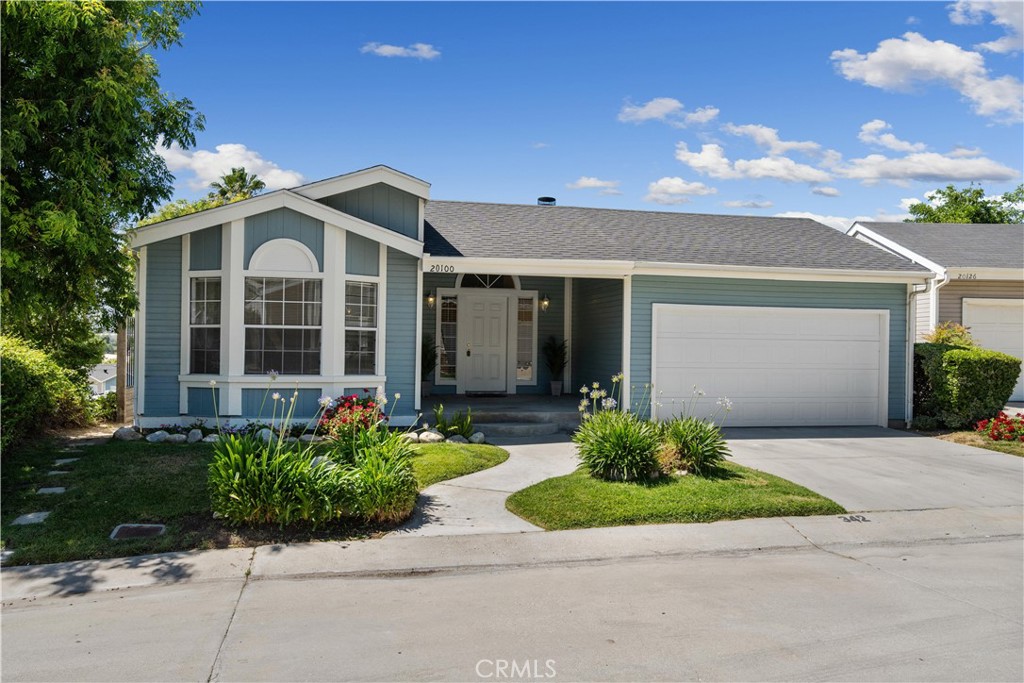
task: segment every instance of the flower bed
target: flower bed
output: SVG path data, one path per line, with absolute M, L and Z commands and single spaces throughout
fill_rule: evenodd
M 983 434 L 993 441 L 1017 441 L 1024 442 L 1024 414 L 1016 413 L 1012 418 L 1005 411 L 1001 411 L 996 417 L 979 421 L 974 430 Z

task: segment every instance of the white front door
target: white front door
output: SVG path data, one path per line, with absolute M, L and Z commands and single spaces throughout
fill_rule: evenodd
M 458 317 L 458 337 L 457 374 L 461 379 L 462 392 L 503 392 L 507 390 L 508 354 L 508 310 L 509 298 L 504 294 L 466 293 L 459 294 Z

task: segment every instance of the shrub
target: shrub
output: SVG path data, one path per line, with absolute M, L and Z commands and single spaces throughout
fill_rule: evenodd
M 88 424 L 89 419 L 89 393 L 84 384 L 73 380 L 74 374 L 61 367 L 47 354 L 30 346 L 21 339 L 0 335 L 0 364 L 3 368 L 0 383 L 0 450 L 7 451 L 9 447 L 32 430 Z
M 386 449 L 375 449 L 364 454 L 349 472 L 351 476 L 353 510 L 359 516 L 371 522 L 397 523 L 408 517 L 414 508 L 418 490 L 410 459 L 407 455 L 401 456 L 394 452 L 388 453 Z
M 682 417 L 671 420 L 664 428 L 664 441 L 658 455 L 662 470 L 667 474 L 682 469 L 699 476 L 704 476 L 713 473 L 730 453 L 719 427 L 712 422 L 692 417 Z
M 467 439 L 474 433 L 471 410 L 469 407 L 464 416 L 461 412 L 457 412 L 449 419 L 445 418 L 443 404 L 438 404 L 433 408 L 435 424 L 437 431 L 446 436 L 459 435 Z
M 975 430 L 985 435 L 993 441 L 1024 441 L 1024 414 L 1018 412 L 1013 418 L 1001 410 L 994 418 L 982 420 L 976 424 Z
M 325 461 L 315 464 L 311 449 L 294 446 L 265 444 L 252 435 L 225 435 L 214 445 L 214 457 L 209 467 L 209 487 L 213 511 L 234 524 L 278 523 L 282 526 L 301 521 L 310 523 L 315 528 L 353 510 L 351 495 L 353 488 L 350 473 Z
M 937 324 L 933 331 L 927 334 L 924 338 L 927 343 L 948 345 L 968 348 L 977 346 L 968 328 L 958 323 L 948 321 Z
M 1002 409 L 1012 393 L 1020 373 L 1021 361 L 1009 355 L 989 350 L 934 344 L 916 344 L 915 349 L 915 365 L 918 370 L 915 380 L 915 414 L 934 417 L 947 427 L 955 429 L 995 415 Z
M 603 410 L 586 418 L 573 436 L 573 441 L 578 445 L 581 462 L 591 475 L 602 479 L 632 481 L 647 479 L 659 472 L 658 452 L 662 433 L 659 425 L 630 413 L 613 410 Z
M 354 434 L 369 427 L 386 418 L 383 414 L 380 402 L 370 395 L 367 390 L 367 395 L 361 397 L 356 394 L 339 397 L 331 402 L 324 410 L 318 422 L 318 431 L 328 436 L 336 438 Z
M 96 419 L 108 422 L 112 422 L 116 420 L 117 416 L 117 396 L 115 392 L 108 392 L 93 398 L 91 408 L 92 416 Z

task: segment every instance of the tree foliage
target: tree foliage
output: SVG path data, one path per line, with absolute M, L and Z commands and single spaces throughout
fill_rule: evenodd
M 906 222 L 931 223 L 1024 223 L 1024 185 L 1019 185 L 1016 189 L 1001 196 L 986 196 L 983 188 L 972 185 L 959 189 L 951 184 L 945 188 L 939 189 L 929 195 L 932 203 L 919 202 L 910 206 L 908 210 L 912 217 Z
M 248 174 L 244 167 L 235 167 L 228 173 L 223 175 L 219 182 L 210 183 L 217 196 L 229 201 L 235 198 L 249 198 L 265 189 L 265 183 L 254 174 Z
M 2 201 L 3 331 L 18 334 L 47 350 L 69 368 L 92 362 L 92 350 L 82 348 L 97 326 L 110 327 L 135 308 L 131 257 L 125 229 L 171 195 L 173 179 L 157 149 L 157 144 L 192 146 L 204 120 L 188 99 L 177 99 L 160 89 L 153 52 L 180 43 L 180 24 L 198 11 L 196 2 L 105 2 L 97 0 L 39 2 L 3 1 L 0 28 L 2 59 L 2 153 Z
M 179 199 L 162 206 L 155 212 L 137 223 L 139 227 L 195 213 L 250 198 L 265 189 L 265 183 L 254 174 L 250 175 L 242 167 L 232 169 L 229 173 L 222 175 L 220 180 L 209 184 L 215 191 L 197 200 Z

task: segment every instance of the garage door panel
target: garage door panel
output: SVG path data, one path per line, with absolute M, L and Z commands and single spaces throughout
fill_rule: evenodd
M 970 329 L 970 333 L 977 343 L 981 347 L 1009 354 L 1018 358 L 1024 358 L 1024 300 L 1008 299 L 987 299 L 965 298 L 963 302 L 963 324 Z M 1024 401 L 1024 373 L 1023 371 L 1010 398 L 1013 401 Z
M 714 413 L 718 397 L 728 397 L 735 405 L 727 423 L 737 426 L 789 425 L 885 424 L 883 373 L 887 372 L 885 312 L 872 311 L 656 305 L 652 376 L 660 405 L 657 415 L 678 414 L 682 406 L 694 404 L 698 416 Z M 692 396 L 694 384 L 707 393 L 694 403 Z M 712 326 L 700 327 L 701 320 Z

